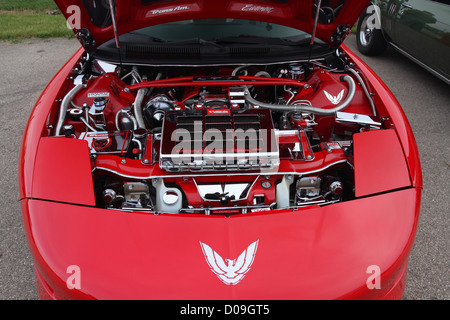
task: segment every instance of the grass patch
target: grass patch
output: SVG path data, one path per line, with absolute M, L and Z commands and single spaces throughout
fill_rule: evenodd
M 65 19 L 63 15 L 49 15 L 44 13 L 40 14 L 34 14 L 15 12 L 9 13 L 0 13 L 0 40 L 17 41 L 30 38 L 41 38 L 60 37 L 69 38 L 74 37 L 73 31 L 67 28 Z
M 59 9 L 53 0 L 12 0 L 8 1 L 2 0 L 0 2 L 0 10 L 4 11 L 19 10 L 26 10 L 41 11 L 39 12 L 45 11 L 49 9 Z

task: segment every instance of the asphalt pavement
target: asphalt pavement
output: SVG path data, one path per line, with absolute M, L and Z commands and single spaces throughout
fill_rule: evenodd
M 431 299 L 450 299 L 450 278 L 448 274 L 450 263 L 449 189 L 450 151 L 450 87 L 392 49 L 388 49 L 386 53 L 379 57 L 361 57 L 384 81 L 400 102 L 409 120 L 416 138 L 422 163 L 424 186 L 421 215 L 415 242 L 410 258 L 404 299 L 416 300 Z M 27 244 L 21 214 L 17 179 L 19 151 L 23 132 L 32 107 L 49 81 L 79 47 L 77 40 L 31 40 L 16 44 L 0 42 L 0 217 L 0 300 L 31 300 L 38 299 L 34 283 L 33 262 Z M 359 55 L 356 49 L 355 38 L 352 34 L 346 41 L 347 46 Z

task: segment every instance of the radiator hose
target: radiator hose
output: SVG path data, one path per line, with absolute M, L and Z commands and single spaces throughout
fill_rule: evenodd
M 74 98 L 84 87 L 82 84 L 78 84 L 65 96 L 61 104 L 56 128 L 55 133 L 56 137 L 57 136 L 61 135 L 61 131 L 65 120 L 67 111 L 70 104 Z
M 286 105 L 265 103 L 252 98 L 248 90 L 245 91 L 245 99 L 247 103 L 252 105 L 256 105 L 262 108 L 266 108 L 275 111 L 298 111 L 311 113 L 319 115 L 332 115 L 339 111 L 343 110 L 350 104 L 353 99 L 355 95 L 356 90 L 356 86 L 355 82 L 351 76 L 345 75 L 340 78 L 341 81 L 348 83 L 349 89 L 346 99 L 342 103 L 335 107 L 331 109 L 325 109 L 312 106 L 308 101 L 303 101 L 297 104 Z

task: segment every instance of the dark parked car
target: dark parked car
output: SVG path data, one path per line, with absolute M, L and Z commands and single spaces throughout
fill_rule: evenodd
M 357 43 L 360 52 L 367 55 L 377 55 L 382 53 L 389 44 L 397 50 L 446 82 L 450 85 L 450 0 L 376 0 L 362 15 L 358 23 L 357 36 Z

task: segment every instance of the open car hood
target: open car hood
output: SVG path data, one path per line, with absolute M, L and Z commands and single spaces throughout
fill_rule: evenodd
M 113 25 L 114 18 L 116 23 L 118 36 L 139 29 L 154 25 L 176 21 L 210 18 L 225 18 L 244 19 L 268 22 L 295 28 L 313 35 L 314 29 L 316 8 L 319 3 L 321 8 L 315 35 L 319 39 L 331 46 L 336 47 L 340 45 L 370 0 L 249 0 L 245 1 L 231 0 L 216 1 L 204 0 L 111 0 L 115 13 L 112 18 L 110 0 L 54 0 L 57 4 L 84 47 L 89 46 L 92 50 L 115 37 L 115 31 Z

